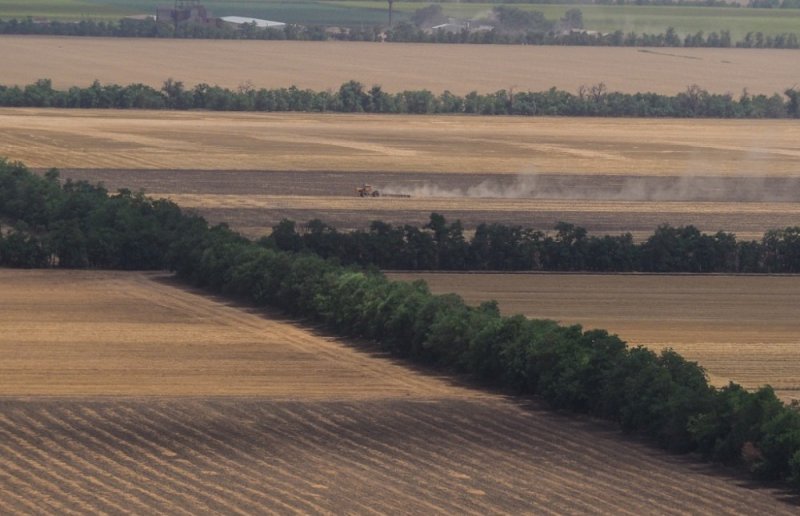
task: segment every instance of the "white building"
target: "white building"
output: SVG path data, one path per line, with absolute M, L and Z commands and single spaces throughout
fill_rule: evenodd
M 243 25 L 247 25 L 255 23 L 256 27 L 261 28 L 269 28 L 280 29 L 285 27 L 287 23 L 273 21 L 254 18 L 237 16 L 228 16 L 220 18 L 222 21 L 228 23 L 239 26 Z

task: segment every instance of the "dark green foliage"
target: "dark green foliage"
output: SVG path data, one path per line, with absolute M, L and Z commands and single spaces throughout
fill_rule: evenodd
M 433 296 L 424 283 L 392 283 L 381 274 L 340 265 L 314 254 L 291 253 L 275 249 L 273 238 L 256 245 L 223 225 L 210 228 L 203 219 L 182 213 L 176 205 L 124 191 L 112 196 L 100 187 L 81 182 L 60 184 L 54 171 L 42 178 L 29 173 L 22 165 L 0 162 L 0 218 L 17 224 L 11 233 L 0 232 L 0 264 L 31 267 L 52 266 L 127 268 L 168 268 L 185 280 L 211 291 L 232 295 L 259 306 L 269 305 L 323 324 L 339 335 L 369 339 L 387 351 L 442 369 L 466 373 L 493 385 L 524 394 L 538 394 L 554 408 L 569 410 L 615 420 L 626 431 L 648 436 L 667 449 L 680 452 L 697 450 L 710 460 L 745 464 L 757 477 L 800 485 L 800 412 L 781 403 L 769 387 L 750 393 L 735 384 L 717 391 L 709 386 L 703 368 L 668 349 L 660 354 L 640 347 L 629 348 L 619 338 L 601 330 L 583 331 L 580 326 L 563 327 L 553 322 L 501 316 L 495 302 L 469 307 L 456 295 Z M 415 250 L 405 259 L 443 260 L 435 245 L 456 249 L 456 256 L 464 256 L 460 227 L 434 215 L 427 232 L 407 227 L 398 230 L 376 223 L 371 231 L 386 242 L 401 242 Z M 585 231 L 563 223 L 554 242 L 564 248 L 557 254 L 572 264 L 583 263 L 574 253 L 587 246 Z M 287 220 L 276 231 L 287 245 L 308 244 Z M 309 225 L 313 241 L 328 247 L 333 230 L 318 221 Z M 14 194 L 23 195 L 31 204 L 16 203 Z M 689 230 L 692 242 L 699 237 Z
M 439 95 L 423 90 L 386 93 L 378 84 L 368 89 L 358 81 L 347 81 L 336 92 L 304 90 L 295 87 L 272 89 L 256 89 L 246 83 L 233 90 L 201 83 L 188 90 L 181 81 L 167 79 L 160 90 L 142 84 L 120 85 L 102 85 L 97 81 L 85 88 L 73 87 L 63 91 L 53 89 L 50 80 L 42 79 L 23 88 L 0 86 L 0 107 L 39 107 L 125 109 L 149 109 L 282 112 L 287 111 L 316 112 L 360 112 L 398 114 L 461 114 L 547 116 L 656 117 L 756 118 L 796 118 L 800 116 L 799 93 L 793 87 L 784 91 L 785 99 L 777 94 L 771 96 L 743 94 L 737 99 L 728 94 L 712 94 L 695 85 L 688 87 L 686 91 L 673 96 L 650 93 L 631 94 L 608 91 L 603 83 L 590 87 L 583 87 L 575 94 L 553 88 L 544 92 L 516 92 L 503 90 L 485 94 L 472 92 L 462 97 L 447 91 Z
M 182 214 L 176 205 L 164 200 L 156 201 L 125 190 L 110 196 L 104 188 L 81 181 L 60 183 L 57 171 L 48 172 L 43 178 L 29 173 L 23 165 L 0 160 L 0 217 L 15 221 L 14 230 L 0 241 L 0 265 L 19 267 L 39 267 L 49 264 L 72 268 L 83 267 L 118 269 L 160 269 L 166 267 L 165 256 L 177 233 L 191 235 L 184 230 L 194 223 L 193 217 Z
M 99 21 L 87 19 L 74 23 L 54 20 L 44 23 L 28 18 L 21 20 L 14 19 L 6 20 L 0 19 L 0 34 L 57 35 L 62 36 L 101 37 L 203 39 L 242 39 L 275 40 L 318 40 L 326 38 L 324 31 L 315 26 L 302 27 L 290 24 L 283 28 L 259 28 L 253 25 L 245 25 L 240 28 L 225 24 L 214 26 L 194 24 L 181 25 L 177 27 L 170 23 L 157 23 L 154 19 L 138 20 L 125 18 L 118 21 Z
M 772 480 L 780 478 L 798 480 L 796 455 L 800 446 L 800 414 L 795 407 L 786 407 L 768 386 L 751 393 L 734 383 L 716 392 L 709 410 L 691 417 L 688 429 L 700 452 L 712 460 L 730 464 L 743 464 L 761 478 Z
M 472 239 L 466 241 L 460 221 L 448 223 L 442 214 L 431 213 L 430 222 L 420 229 L 410 226 L 396 227 L 380 221 L 372 222 L 368 231 L 340 232 L 318 220 L 313 220 L 297 229 L 295 222 L 285 220 L 275 227 L 270 237 L 262 239 L 262 245 L 286 251 L 310 251 L 325 258 L 334 258 L 343 263 L 397 270 L 528 270 L 556 271 L 736 273 L 743 272 L 793 273 L 800 272 L 800 226 L 768 231 L 760 242 L 752 241 L 737 242 L 735 235 L 721 231 L 711 235 L 702 233 L 693 226 L 674 227 L 662 225 L 644 242 L 636 244 L 630 234 L 615 236 L 592 236 L 583 228 L 561 222 L 556 225 L 552 234 L 501 224 L 479 225 Z

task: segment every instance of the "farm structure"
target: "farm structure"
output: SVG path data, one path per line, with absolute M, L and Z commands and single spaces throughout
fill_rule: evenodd
M 205 7 L 198 0 L 176 0 L 173 7 L 158 7 L 156 10 L 156 21 L 160 23 L 166 23 L 176 27 L 187 24 L 193 24 L 215 26 L 219 23 Z
M 266 28 L 280 29 L 285 27 L 286 23 L 261 19 L 238 16 L 225 16 L 220 18 L 221 21 L 238 27 L 250 25 L 263 29 Z

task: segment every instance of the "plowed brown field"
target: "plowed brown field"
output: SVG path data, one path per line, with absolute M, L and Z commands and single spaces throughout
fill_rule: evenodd
M 582 85 L 589 86 L 604 82 L 610 90 L 675 94 L 696 83 L 714 93 L 740 94 L 743 90 L 770 95 L 782 92 L 797 82 L 797 62 L 794 50 L 680 48 L 666 49 L 500 45 L 448 45 L 339 42 L 234 41 L 105 38 L 0 36 L 0 63 L 3 84 L 28 84 L 40 78 L 51 78 L 57 87 L 87 86 L 96 79 L 117 84 L 144 83 L 159 88 L 167 78 L 183 81 L 190 87 L 201 82 L 235 88 L 248 82 L 257 87 L 288 87 L 292 85 L 319 90 L 335 89 L 350 80 L 382 85 L 387 92 L 426 88 L 437 94 L 447 90 L 463 95 L 474 90 L 484 93 L 504 89 L 541 91 L 555 87 L 574 92 Z
M 769 383 L 784 400 L 800 399 L 800 276 L 639 275 L 527 274 L 391 274 L 396 279 L 424 278 L 435 292 L 456 292 L 472 303 L 495 298 L 503 312 L 556 320 L 566 324 L 581 324 L 588 328 L 602 328 L 618 334 L 631 344 L 647 346 L 659 350 L 669 347 L 704 366 L 715 384 L 723 385 L 732 380 L 751 389 Z
M 259 114 L 29 110 L 0 109 L 0 153 L 36 168 L 60 167 L 68 177 L 104 182 L 110 189 L 128 188 L 170 197 L 186 207 L 195 208 L 215 222 L 227 222 L 251 236 L 263 235 L 284 216 L 303 221 L 318 217 L 343 229 L 364 227 L 375 218 L 398 224 L 424 223 L 432 210 L 463 221 L 468 229 L 482 222 L 514 223 L 547 230 L 562 219 L 601 233 L 633 232 L 637 237 L 649 234 L 659 223 L 693 224 L 705 231 L 731 230 L 746 238 L 759 238 L 765 230 L 798 224 L 797 204 L 800 192 L 800 125 L 787 121 L 648 120 L 482 117 Z M 410 199 L 356 199 L 353 187 L 364 182 L 413 195 Z
M 652 514 L 794 514 L 797 509 L 783 493 L 753 486 L 685 458 L 671 456 L 626 438 L 601 423 L 551 414 L 534 403 L 522 403 L 458 386 L 283 322 L 204 297 L 153 274 L 0 270 L 0 480 L 0 513 L 88 513 L 261 514 L 266 513 L 555 514 L 577 513 Z

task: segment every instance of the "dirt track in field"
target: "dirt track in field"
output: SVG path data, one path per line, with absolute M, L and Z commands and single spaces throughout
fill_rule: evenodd
M 557 320 L 565 324 L 581 324 L 588 328 L 604 328 L 634 345 L 643 345 L 659 350 L 669 347 L 704 366 L 715 384 L 724 386 L 730 379 L 751 389 L 769 383 L 784 400 L 800 399 L 800 319 L 797 314 L 800 303 L 800 276 L 652 275 L 514 274 L 426 274 L 391 274 L 394 279 L 424 278 L 435 293 L 456 292 L 472 303 L 495 299 L 504 313 Z
M 0 325 L 0 368 L 0 510 L 5 513 L 226 513 L 349 512 L 481 514 L 495 513 L 734 514 L 792 514 L 797 510 L 784 493 L 754 486 L 684 457 L 670 456 L 625 437 L 603 424 L 547 412 L 534 402 L 524 403 L 462 387 L 277 320 L 178 287 L 154 274 L 0 270 Z
M 336 89 L 349 80 L 381 85 L 388 92 L 427 88 L 437 94 L 447 90 L 463 95 L 474 90 L 484 93 L 504 89 L 541 91 L 555 87 L 576 93 L 579 87 L 605 83 L 611 91 L 677 93 L 694 83 L 714 93 L 729 93 L 738 97 L 745 88 L 751 93 L 778 94 L 798 82 L 795 50 L 724 49 L 662 49 L 496 45 L 444 45 L 335 42 L 236 41 L 2 36 L 0 40 L 0 67 L 3 71 L 2 84 L 28 84 L 40 78 L 51 78 L 57 87 L 88 86 L 96 79 L 104 83 L 145 83 L 159 88 L 167 78 L 183 81 L 189 86 L 204 83 L 236 88 L 248 82 L 257 87 L 298 87 L 319 90 Z

